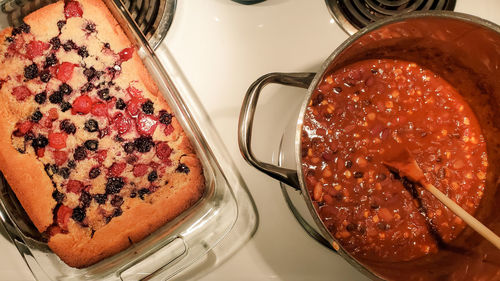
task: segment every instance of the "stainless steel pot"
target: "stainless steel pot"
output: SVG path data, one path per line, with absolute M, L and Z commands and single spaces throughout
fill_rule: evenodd
M 468 228 L 462 232 L 460 236 L 449 245 L 442 247 L 438 253 L 408 262 L 388 263 L 381 261 L 358 260 L 347 254 L 326 228 L 317 214 L 305 184 L 301 156 L 301 134 L 304 114 L 312 94 L 324 75 L 357 61 L 376 58 L 389 58 L 413 61 L 434 71 L 453 85 L 462 95 L 472 108 L 477 116 L 487 143 L 489 165 L 484 196 L 475 216 L 495 232 L 500 233 L 500 135 L 500 27 L 492 23 L 470 15 L 440 11 L 438 12 L 417 12 L 394 17 L 379 21 L 361 30 L 347 40 L 335 50 L 316 73 L 271 73 L 263 76 L 251 85 L 244 99 L 239 122 L 239 146 L 244 158 L 252 165 L 264 173 L 301 191 L 310 211 L 324 238 L 350 263 L 372 279 L 435 280 L 500 280 L 500 252 L 485 240 Z M 275 83 L 308 89 L 298 117 L 295 140 L 295 148 L 296 170 L 287 169 L 257 160 L 251 149 L 251 141 L 253 120 L 258 98 L 263 87 L 270 83 Z

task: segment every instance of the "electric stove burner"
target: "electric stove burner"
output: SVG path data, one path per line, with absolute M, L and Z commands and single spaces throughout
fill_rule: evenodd
M 153 48 L 156 48 L 164 38 L 172 22 L 175 11 L 177 0 L 123 0 L 123 2 L 141 30 L 148 40 Z M 56 2 L 56 0 L 10 0 L 2 2 L 1 7 L 2 12 L 8 14 L 9 25 L 14 26 L 18 26 L 26 15 L 50 3 Z
M 454 0 L 326 0 L 327 5 L 331 14 L 337 22 L 348 34 L 352 35 L 358 30 L 364 27 L 370 23 L 383 18 L 398 14 L 416 11 L 443 10 L 454 10 L 456 1 Z

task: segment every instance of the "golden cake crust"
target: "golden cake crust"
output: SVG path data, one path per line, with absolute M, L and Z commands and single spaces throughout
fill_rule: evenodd
M 165 138 L 174 151 L 172 158 L 190 168 L 188 173 L 175 173 L 175 167 L 167 168 L 168 180 L 145 198 L 124 198 L 121 206 L 122 214 L 113 218 L 103 226 L 94 230 L 70 219 L 67 225 L 67 231 L 57 232 L 51 236 L 48 242 L 49 247 L 68 265 L 79 268 L 91 265 L 124 249 L 137 242 L 196 203 L 204 192 L 205 181 L 201 164 L 194 152 L 189 140 L 176 118 L 172 118 L 171 125 L 174 131 Z M 48 175 L 43 164 L 34 153 L 21 153 L 13 146 L 12 135 L 19 121 L 27 118 L 36 107 L 35 103 L 23 102 L 22 107 L 10 92 L 13 87 L 0 87 L 0 162 L 0 168 L 27 213 L 40 232 L 49 232 L 57 223 L 55 214 L 59 205 L 53 197 L 54 183 Z M 80 0 L 80 4 L 84 14 L 91 14 L 92 20 L 99 26 L 99 38 L 106 38 L 111 50 L 121 50 L 132 45 L 105 5 L 99 0 Z M 115 83 L 136 83 L 145 87 L 142 96 L 154 102 L 155 107 L 172 112 L 136 52 L 131 59 L 121 63 L 121 73 Z M 64 2 L 60 1 L 43 8 L 27 16 L 24 21 L 31 26 L 31 31 L 38 40 L 47 42 L 59 32 L 55 26 L 57 22 L 64 19 Z M 23 67 L 18 65 L 3 65 L 4 71 L 0 71 L 0 78 L 12 69 Z M 13 30 L 9 28 L 0 33 L 0 45 L 4 45 L 5 39 Z M 83 164 L 78 169 L 91 169 L 89 165 Z

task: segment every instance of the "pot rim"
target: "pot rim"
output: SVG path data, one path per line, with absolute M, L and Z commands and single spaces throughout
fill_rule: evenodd
M 341 245 L 326 228 L 315 208 L 304 181 L 304 173 L 302 169 L 301 144 L 301 138 L 304 116 L 313 92 L 317 87 L 321 79 L 329 68 L 333 61 L 352 44 L 365 35 L 387 25 L 411 19 L 422 18 L 439 18 L 450 19 L 474 24 L 485 28 L 500 34 L 500 26 L 490 21 L 468 14 L 451 11 L 418 11 L 394 16 L 377 21 L 360 30 L 356 33 L 348 37 L 342 44 L 337 47 L 323 63 L 313 79 L 308 89 L 300 110 L 297 123 L 295 138 L 295 154 L 297 175 L 302 195 L 311 214 L 322 235 L 337 251 L 343 258 L 360 271 L 369 277 L 373 279 L 383 280 L 373 272 L 355 259 L 348 252 L 343 249 Z

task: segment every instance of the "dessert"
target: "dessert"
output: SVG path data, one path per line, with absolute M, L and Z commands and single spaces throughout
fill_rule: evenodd
M 205 183 L 201 164 L 174 113 L 164 99 L 138 56 L 134 47 L 107 8 L 100 0 L 82 0 L 78 1 L 60 1 L 42 8 L 27 16 L 21 26 L 4 30 L 0 36 L 0 143 L 0 168 L 27 213 L 39 231 L 47 235 L 49 247 L 67 264 L 74 267 L 89 266 L 124 249 L 143 238 L 194 204 L 203 194 Z

